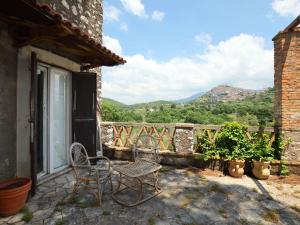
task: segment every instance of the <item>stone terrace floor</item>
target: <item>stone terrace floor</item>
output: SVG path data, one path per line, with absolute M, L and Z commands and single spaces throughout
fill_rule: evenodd
M 286 183 L 276 181 L 258 181 L 246 176 L 241 179 L 236 179 L 217 172 L 207 171 L 201 171 L 197 169 L 178 169 L 170 167 L 164 167 L 161 173 L 160 181 L 163 191 L 160 195 L 138 206 L 130 208 L 124 207 L 113 201 L 107 187 L 103 196 L 102 207 L 96 207 L 94 195 L 89 194 L 83 190 L 74 198 L 69 198 L 74 178 L 72 173 L 68 173 L 39 186 L 36 196 L 27 203 L 27 208 L 34 214 L 30 222 L 26 223 L 22 220 L 24 213 L 20 213 L 14 216 L 6 218 L 0 218 L 0 224 L 22 224 L 53 225 L 80 224 L 89 225 L 100 224 L 123 225 L 169 225 L 220 224 L 300 224 L 300 184 L 296 180 L 300 177 L 295 178 L 296 182 Z

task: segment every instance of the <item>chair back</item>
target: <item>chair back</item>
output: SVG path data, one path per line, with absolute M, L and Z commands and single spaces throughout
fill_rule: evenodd
M 157 139 L 151 135 L 140 135 L 135 142 L 132 147 L 133 155 L 134 160 L 136 161 L 141 159 L 158 163 L 160 161 L 159 154 L 159 143 Z
M 71 144 L 69 151 L 71 164 L 73 168 L 76 178 L 77 179 L 79 179 L 86 176 L 86 175 L 91 173 L 91 166 L 86 149 L 85 148 L 83 145 L 77 142 Z
M 81 144 L 77 142 L 71 144 L 69 152 L 72 166 L 86 166 L 90 165 L 90 161 L 89 161 L 87 152 L 84 146 Z

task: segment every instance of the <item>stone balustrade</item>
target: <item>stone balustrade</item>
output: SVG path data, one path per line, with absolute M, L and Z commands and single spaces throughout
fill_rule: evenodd
M 221 127 L 222 126 L 216 125 L 203 125 L 197 124 L 175 123 L 171 124 L 155 123 L 139 123 L 117 122 L 101 122 L 101 133 L 102 143 L 108 146 L 123 147 L 130 147 L 134 143 L 136 139 L 142 135 L 149 135 L 155 137 L 160 147 L 160 151 L 168 151 L 182 153 L 194 153 L 194 146 L 197 144 L 196 139 L 196 134 L 199 133 L 206 132 L 211 141 L 214 141 L 217 134 Z M 257 127 L 249 127 L 247 134 L 250 139 L 253 133 L 255 133 L 260 129 Z M 267 127 L 264 131 L 270 133 L 271 137 L 271 142 L 273 142 L 275 137 L 273 128 Z

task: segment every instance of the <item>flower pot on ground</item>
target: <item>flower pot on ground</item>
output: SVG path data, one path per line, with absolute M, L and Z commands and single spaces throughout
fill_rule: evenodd
M 31 180 L 27 178 L 13 178 L 15 179 L 11 179 L 5 180 L 0 182 L 0 216 L 5 217 L 10 216 L 16 214 L 19 210 L 23 208 L 27 199 L 28 193 L 30 191 L 31 187 Z
M 217 135 L 215 144 L 217 149 L 221 149 L 222 151 L 219 150 L 221 156 L 229 160 L 229 165 L 228 170 L 230 175 L 234 177 L 242 177 L 244 172 L 245 160 L 243 159 L 248 158 L 249 151 L 251 150 L 251 143 L 247 135 L 247 131 L 248 127 L 237 122 L 231 122 L 229 123 L 225 123 L 221 128 Z
M 253 145 L 252 152 L 253 161 L 252 170 L 253 175 L 258 179 L 265 180 L 266 178 L 267 180 L 270 175 L 270 171 L 271 167 L 270 165 L 270 161 L 274 159 L 274 150 L 270 145 L 270 137 L 265 134 L 261 134 L 263 135 L 258 135 Z
M 269 179 L 268 178 L 270 175 L 270 168 L 271 170 L 270 162 L 268 161 L 259 161 L 253 160 L 253 166 L 252 171 L 253 175 L 258 179 L 263 180 Z
M 229 160 L 229 165 L 228 170 L 230 175 L 233 177 L 239 178 L 243 176 L 244 172 L 245 160 L 241 159 L 243 160 L 234 159 L 236 160 Z

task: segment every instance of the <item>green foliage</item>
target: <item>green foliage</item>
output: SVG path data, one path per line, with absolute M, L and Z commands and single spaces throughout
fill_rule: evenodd
M 102 115 L 102 119 L 105 121 L 126 122 L 141 122 L 144 120 L 143 119 L 142 115 L 139 114 L 134 112 L 133 110 L 128 109 L 119 107 L 110 103 L 110 102 L 105 101 L 107 102 L 102 102 L 102 108 L 101 106 L 102 112 L 101 110 Z
M 268 135 L 264 134 L 257 134 L 257 137 L 256 137 L 252 146 L 251 152 L 249 154 L 253 159 L 261 161 L 270 161 L 274 159 L 274 150 L 270 145 L 269 147 L 270 138 Z
M 276 159 L 280 159 L 281 160 L 287 146 L 290 144 L 291 140 L 290 138 L 284 138 L 284 136 L 281 132 L 277 132 L 275 138 L 274 142 L 273 142 L 274 154 Z
M 22 207 L 21 213 L 22 211 L 23 215 L 21 219 L 23 221 L 27 223 L 32 220 L 33 216 L 33 214 L 29 209 L 28 207 L 24 207 L 23 209 Z
M 227 122 L 229 123 L 225 123 L 222 127 L 220 131 L 217 135 L 215 144 L 217 149 L 221 149 L 217 151 L 222 153 L 226 158 L 231 159 L 241 159 L 248 158 L 250 157 L 249 152 L 251 148 L 251 143 L 248 137 L 247 136 L 247 129 L 248 127 L 237 122 Z
M 290 171 L 289 170 L 289 169 L 287 165 L 285 165 L 284 161 L 281 161 L 280 163 L 279 174 L 284 176 L 288 175 Z
M 247 126 L 236 122 L 230 122 L 224 124 L 217 135 L 215 142 L 212 142 L 206 132 L 197 134 L 197 144 L 195 147 L 196 151 L 203 154 L 197 159 L 202 159 L 207 160 L 211 158 L 216 159 L 222 158 L 231 159 L 251 159 L 267 161 L 273 160 L 275 157 L 275 149 L 269 146 L 270 140 L 270 136 L 266 134 L 261 130 L 250 140 L 247 135 Z
M 143 121 L 153 123 L 179 123 L 212 124 L 220 125 L 228 122 L 237 121 L 252 126 L 256 126 L 260 125 L 271 126 L 273 125 L 273 101 L 274 89 L 270 88 L 260 93 L 242 100 L 222 102 L 213 102 L 203 99 L 191 102 L 187 104 L 176 104 L 172 102 L 164 101 L 158 101 L 147 103 L 143 103 L 132 105 L 125 105 L 119 102 L 109 99 L 104 99 L 102 105 L 102 115 L 104 121 L 131 122 L 141 122 Z

